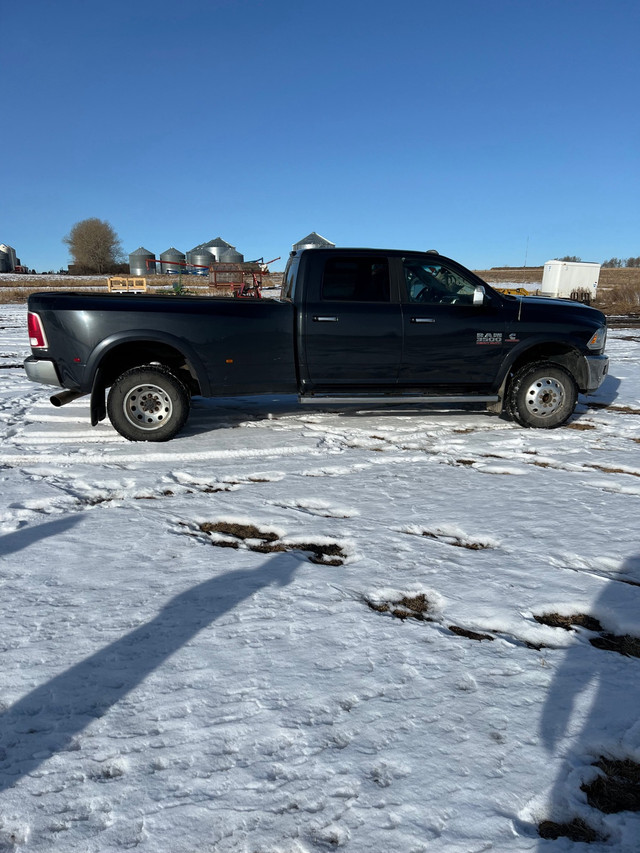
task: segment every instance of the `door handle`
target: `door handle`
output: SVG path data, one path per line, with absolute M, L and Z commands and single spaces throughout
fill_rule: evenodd
M 312 319 L 315 322 L 338 322 L 338 317 L 336 316 L 314 315 Z
M 436 320 L 432 318 L 412 317 L 411 320 L 412 323 L 423 324 L 432 324 L 436 322 Z

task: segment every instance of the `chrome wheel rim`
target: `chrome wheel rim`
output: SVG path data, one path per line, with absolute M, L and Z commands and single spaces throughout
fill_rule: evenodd
M 126 394 L 123 403 L 123 411 L 128 421 L 137 428 L 148 431 L 156 430 L 163 426 L 172 416 L 173 408 L 171 400 L 165 389 L 159 386 L 151 384 L 143 384 L 136 386 Z
M 528 411 L 537 417 L 547 417 L 557 412 L 561 407 L 565 398 L 565 394 L 563 386 L 557 379 L 550 377 L 541 377 L 530 384 L 526 392 L 526 406 Z

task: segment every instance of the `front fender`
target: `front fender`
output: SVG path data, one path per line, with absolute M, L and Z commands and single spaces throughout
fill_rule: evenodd
M 501 387 L 512 371 L 519 368 L 527 362 L 548 360 L 563 366 L 573 375 L 578 385 L 581 389 L 587 384 L 588 368 L 585 356 L 577 347 L 574 341 L 560 338 L 550 340 L 541 336 L 537 336 L 515 344 L 512 349 L 508 349 L 495 382 L 495 388 Z

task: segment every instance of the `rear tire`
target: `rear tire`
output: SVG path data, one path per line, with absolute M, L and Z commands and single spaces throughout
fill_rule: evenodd
M 567 421 L 575 409 L 578 393 L 576 382 L 568 371 L 559 365 L 548 362 L 538 362 L 524 366 L 512 379 L 508 398 L 510 414 L 521 426 L 548 429 L 559 427 Z
M 112 425 L 122 436 L 131 441 L 144 441 L 161 442 L 170 440 L 182 429 L 188 417 L 189 411 L 189 393 L 180 380 L 165 367 L 153 365 L 133 368 L 120 375 L 111 387 L 107 402 L 107 412 Z

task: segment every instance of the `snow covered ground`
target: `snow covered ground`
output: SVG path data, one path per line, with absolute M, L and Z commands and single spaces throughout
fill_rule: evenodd
M 301 408 L 294 397 L 197 400 L 185 432 L 169 444 L 129 444 L 106 423 L 91 429 L 86 399 L 57 410 L 48 403 L 48 389 L 28 383 L 20 364 L 27 352 L 24 306 L 0 306 L 0 608 L 0 850 L 99 853 L 132 848 L 149 853 L 297 853 L 341 849 L 354 853 L 479 853 L 483 851 L 638 851 L 640 813 L 605 814 L 589 804 L 581 787 L 603 773 L 593 765 L 600 757 L 640 761 L 640 658 L 617 653 L 615 636 L 640 636 L 640 331 L 620 329 L 610 333 L 611 374 L 595 398 L 582 399 L 572 423 L 555 432 L 524 430 L 479 410 L 364 412 Z M 568 839 L 542 840 L 536 829 L 541 820 L 569 823 L 577 817 L 606 839 L 586 846 Z M 535 620 L 553 612 L 587 624 L 568 630 Z

